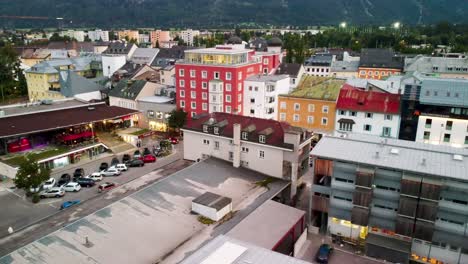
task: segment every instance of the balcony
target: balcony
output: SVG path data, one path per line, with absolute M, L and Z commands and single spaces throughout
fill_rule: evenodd
M 338 181 L 334 178 L 333 177 L 331 184 L 332 188 L 335 189 L 351 192 L 353 192 L 355 188 L 355 185 L 352 183 L 348 182 Z
M 435 229 L 438 230 L 451 233 L 454 234 L 461 235 L 459 234 L 464 234 L 465 230 L 463 225 L 459 225 L 454 223 L 452 223 L 445 221 L 440 220 L 436 220 L 434 226 Z
M 60 87 L 49 87 L 49 89 L 47 90 L 54 92 L 60 92 L 61 91 Z
M 375 206 L 371 208 L 371 215 L 377 217 L 389 220 L 392 219 L 396 219 L 397 215 L 397 212 L 393 210 L 376 207 Z
M 443 209 L 450 212 L 461 214 L 468 216 L 468 205 L 461 204 L 446 200 L 443 199 L 439 201 L 438 205 L 440 209 Z
M 382 199 L 391 200 L 396 200 L 398 201 L 400 194 L 396 191 L 384 190 L 379 188 L 375 188 L 373 189 L 374 197 Z
M 313 193 L 317 193 L 321 194 L 330 195 L 331 193 L 331 188 L 328 186 L 326 186 L 314 184 L 313 186 L 312 184 L 312 191 Z
M 313 195 L 312 198 L 312 202 L 311 206 L 312 210 L 314 210 L 322 212 L 328 212 L 329 210 L 329 198 L 325 196 L 321 196 Z

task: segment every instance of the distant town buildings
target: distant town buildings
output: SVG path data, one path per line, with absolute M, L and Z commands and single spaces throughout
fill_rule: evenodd
M 193 46 L 194 42 L 194 37 L 196 37 L 200 35 L 200 31 L 196 30 L 189 29 L 178 32 L 178 35 L 183 41 L 186 45 L 191 46 Z
M 108 42 L 109 40 L 109 32 L 98 29 L 95 30 L 87 32 L 88 37 L 91 41 L 96 42 Z
M 124 30 L 122 31 L 117 31 L 118 40 L 126 40 L 128 41 L 133 40 L 137 42 L 140 40 L 139 33 L 139 31 L 137 30 Z
M 170 35 L 170 31 L 156 30 L 154 30 L 149 32 L 149 36 L 152 47 L 156 47 L 158 44 L 159 42 L 159 47 L 164 48 L 172 48 L 170 47 L 164 47 L 162 46 L 162 42 L 169 42 L 171 39 Z

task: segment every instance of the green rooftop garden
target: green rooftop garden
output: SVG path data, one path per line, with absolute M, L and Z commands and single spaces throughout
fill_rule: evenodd
M 343 80 L 334 79 L 330 77 L 325 77 L 311 76 L 305 75 L 296 89 L 286 96 L 303 98 L 334 101 L 336 100 L 339 94 L 341 88 L 345 81 Z
M 142 129 L 131 133 L 131 135 L 139 136 L 150 131 L 149 129 Z
M 12 166 L 15 167 L 19 166 L 20 164 L 23 160 L 25 156 L 27 156 L 31 159 L 37 161 L 56 156 L 67 152 L 70 151 L 70 148 L 63 146 L 55 146 L 53 147 L 44 149 L 41 151 L 31 151 L 24 155 L 17 155 L 11 158 L 4 159 L 3 162 L 7 163 L 7 164 Z

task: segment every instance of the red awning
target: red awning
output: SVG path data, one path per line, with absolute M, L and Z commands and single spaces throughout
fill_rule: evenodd
M 75 140 L 81 138 L 87 137 L 91 137 L 96 134 L 90 131 L 86 131 L 78 134 L 70 134 L 61 136 L 61 139 L 64 141 L 68 141 Z

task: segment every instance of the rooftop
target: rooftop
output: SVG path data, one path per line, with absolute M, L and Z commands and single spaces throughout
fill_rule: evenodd
M 31 114 L 32 113 L 50 111 L 78 107 L 83 106 L 88 104 L 85 102 L 71 98 L 66 99 L 52 100 L 45 100 L 41 102 L 37 102 L 24 104 L 20 104 L 8 105 L 0 106 L 0 110 L 4 111 L 3 112 L 4 116 L 17 115 Z
M 413 58 L 405 58 L 405 72 L 414 71 L 418 71 L 424 73 L 439 73 L 462 74 L 468 74 L 468 57 L 462 58 L 438 57 L 429 57 L 427 56 L 419 55 Z
M 360 58 L 360 62 L 359 67 L 381 68 L 402 69 L 404 66 L 403 57 L 397 56 L 392 49 L 382 49 L 378 48 L 378 49 L 372 48 L 374 49 L 362 49 Z
M 286 74 L 292 77 L 297 77 L 299 73 L 302 66 L 302 64 L 296 63 L 284 63 L 284 62 L 280 64 L 276 72 L 276 74 Z
M 211 208 L 216 208 L 214 209 L 219 210 L 225 207 L 229 204 L 232 203 L 232 199 L 227 197 L 224 197 L 220 195 L 210 192 L 205 192 L 205 193 L 199 196 L 192 201 L 192 203 L 200 204 Z
M 336 101 L 342 86 L 345 82 L 344 80 L 333 79 L 328 77 L 323 77 L 307 75 L 304 75 L 301 80 L 297 88 L 287 95 L 281 95 L 284 96 L 295 97 L 299 98 L 314 99 L 330 101 Z
M 185 53 L 189 53 L 208 54 L 244 54 L 252 51 L 249 49 L 242 48 L 242 49 L 234 47 L 230 45 L 220 45 L 218 46 L 213 48 L 193 49 L 189 50 L 185 50 Z
M 253 245 L 268 249 L 273 249 L 277 243 L 281 240 L 288 231 L 304 217 L 305 212 L 301 210 L 270 200 L 258 207 L 258 208 L 232 229 L 226 234 L 230 237 L 253 244 Z
M 400 94 L 395 94 L 385 93 L 377 91 L 365 91 L 351 86 L 346 83 L 341 90 L 338 99 L 336 108 L 342 110 L 351 110 L 355 111 L 368 112 L 390 114 L 399 114 L 400 110 Z
M 0 138 L 3 138 L 28 134 L 56 130 L 62 128 L 66 128 L 71 126 L 91 123 L 109 119 L 113 119 L 128 116 L 137 113 L 137 111 L 115 106 L 108 106 L 103 103 L 97 103 L 95 104 L 86 104 L 71 106 L 67 108 L 59 108 L 47 109 L 41 112 L 25 113 L 18 115 L 7 116 L 0 118 L 2 125 L 0 128 Z
M 135 100 L 136 98 L 147 84 L 147 80 L 130 80 L 124 79 L 117 83 L 115 87 L 109 91 L 109 96 L 123 98 L 131 100 Z
M 82 57 L 62 59 L 57 59 L 53 60 L 43 61 L 37 64 L 36 64 L 26 71 L 26 73 L 40 73 L 51 74 L 60 72 L 60 67 L 69 66 L 73 65 L 75 71 L 82 71 L 90 68 L 93 61 L 101 59 L 93 56 L 88 56 L 86 57 Z
M 215 238 L 181 262 L 181 264 L 245 264 L 249 263 L 256 264 L 310 264 L 310 263 L 279 253 L 259 247 L 249 243 L 232 238 L 228 236 L 220 235 Z
M 307 66 L 330 66 L 333 60 L 333 55 L 331 54 L 316 54 L 307 59 L 304 64 Z
M 175 99 L 170 97 L 164 96 L 146 96 L 148 97 L 143 97 L 137 100 L 140 102 L 144 102 L 162 104 L 168 104 L 174 101 Z
M 425 104 L 438 105 L 453 107 L 457 106 L 460 107 L 468 107 L 468 80 L 462 79 L 446 79 L 429 77 L 425 77 L 421 79 L 421 83 L 420 102 Z
M 245 81 L 267 82 L 276 82 L 290 77 L 287 75 L 269 75 L 260 74 L 256 75 L 253 75 L 245 79 L 247 80 Z
M 333 61 L 331 64 L 331 72 L 357 72 L 358 70 L 359 65 L 359 61 Z
M 458 179 L 468 180 L 468 149 L 457 148 L 446 146 L 436 145 L 388 138 L 387 140 L 377 136 L 350 133 L 345 137 L 338 137 L 326 136 L 321 139 L 311 152 L 311 154 L 318 157 L 354 163 L 367 164 L 378 167 L 410 172 L 418 174 L 426 174 L 443 177 Z M 392 154 L 392 149 L 398 149 L 398 154 Z M 454 159 L 459 156 L 461 160 Z

